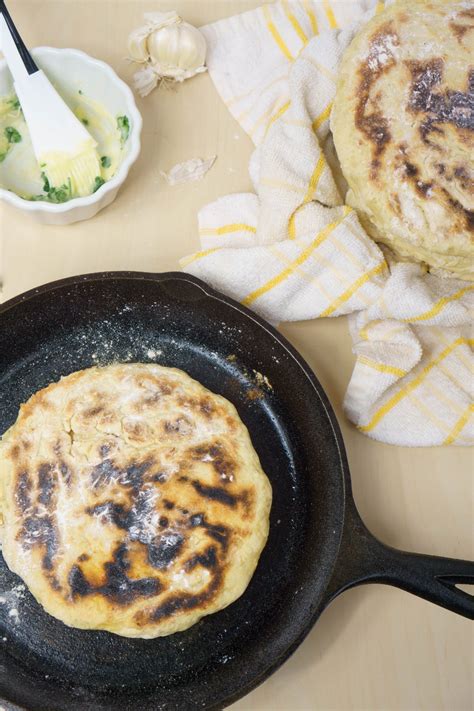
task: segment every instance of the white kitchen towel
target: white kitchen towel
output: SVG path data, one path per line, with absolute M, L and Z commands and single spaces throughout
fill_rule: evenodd
M 471 444 L 474 440 L 472 347 L 474 343 L 471 317 L 474 299 L 474 284 L 427 274 L 421 266 L 407 263 L 389 264 L 383 253 L 362 228 L 354 211 L 343 203 L 344 185 L 335 157 L 329 123 L 339 64 L 343 53 L 358 27 L 384 6 L 374 0 L 283 0 L 202 28 L 208 44 L 208 68 L 213 81 L 225 104 L 257 145 L 249 166 L 255 193 L 228 195 L 203 208 L 198 216 L 202 250 L 182 260 L 183 268 L 232 296 L 274 322 L 349 314 L 356 364 L 345 398 L 345 412 L 361 431 L 384 442 L 403 445 Z

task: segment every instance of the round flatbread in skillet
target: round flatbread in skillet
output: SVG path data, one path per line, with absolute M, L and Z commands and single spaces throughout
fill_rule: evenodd
M 120 364 L 75 372 L 35 394 L 22 408 L 17 421 L 4 437 L 0 447 L 0 473 L 4 499 L 4 531 L 3 554 L 9 568 L 20 576 L 47 612 L 73 627 L 107 630 L 124 636 L 151 638 L 187 629 L 201 618 L 230 604 L 244 592 L 253 574 L 268 535 L 271 489 L 245 427 L 231 403 L 206 389 L 180 370 L 145 364 Z
M 474 3 L 463 0 L 399 0 L 370 21 L 355 37 L 343 58 L 331 120 L 335 144 L 342 171 L 349 185 L 346 201 L 356 208 L 366 229 L 375 239 L 388 245 L 402 258 L 423 262 L 429 266 L 468 280 L 474 279 Z

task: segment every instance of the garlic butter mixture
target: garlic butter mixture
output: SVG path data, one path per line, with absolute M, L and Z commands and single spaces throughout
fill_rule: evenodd
M 36 160 L 27 126 L 17 97 L 12 94 L 0 98 L 0 186 L 28 200 L 61 203 L 76 197 L 70 181 L 61 185 L 51 185 Z M 89 98 L 80 91 L 73 96 L 63 97 L 75 114 L 83 123 L 91 135 L 97 142 L 97 147 L 100 157 L 100 171 L 90 188 L 90 195 L 115 175 L 124 157 L 131 124 L 127 116 L 113 116 L 99 103 Z

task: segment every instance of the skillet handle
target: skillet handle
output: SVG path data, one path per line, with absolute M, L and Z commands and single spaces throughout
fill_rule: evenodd
M 361 519 L 353 502 L 349 504 L 338 560 L 327 593 L 328 603 L 345 590 L 358 585 L 369 583 L 383 583 L 398 587 L 461 615 L 474 620 L 474 596 L 455 587 L 456 584 L 474 584 L 474 562 L 413 553 L 396 550 L 382 543 L 371 534 Z

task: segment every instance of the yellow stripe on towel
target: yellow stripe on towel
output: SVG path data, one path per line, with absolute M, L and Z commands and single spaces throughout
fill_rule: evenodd
M 282 0 L 282 5 L 286 15 L 298 36 L 304 45 L 308 43 L 308 38 L 305 33 L 303 29 L 295 16 L 291 11 L 288 4 L 288 0 Z
M 358 361 L 364 365 L 366 365 L 380 372 L 392 375 L 399 378 L 405 376 L 407 373 L 407 371 L 393 366 L 376 362 L 365 356 L 359 356 Z
M 408 323 L 421 321 L 430 319 L 438 314 L 446 304 L 458 300 L 466 293 L 474 290 L 474 285 L 470 285 L 447 297 L 443 297 L 429 310 L 418 316 L 411 317 L 400 319 L 400 320 Z
M 443 443 L 445 445 L 449 445 L 453 443 L 457 438 L 467 423 L 470 417 L 474 412 L 474 404 L 471 403 L 467 408 L 463 414 L 459 419 L 451 432 L 446 438 Z
M 331 101 L 327 106 L 314 120 L 312 124 L 313 131 L 316 132 L 321 126 L 330 116 L 333 104 Z
M 266 21 L 267 27 L 274 40 L 283 54 L 289 61 L 293 61 L 293 57 L 290 52 L 283 39 L 277 29 L 273 21 L 271 14 L 269 5 L 264 5 L 262 8 L 264 16 Z
M 270 119 L 267 125 L 266 132 L 265 130 L 265 135 L 266 135 L 272 124 L 278 119 L 287 111 L 291 104 L 290 100 L 284 104 Z
M 323 5 L 327 19 L 328 19 L 329 25 L 331 29 L 337 29 L 338 25 L 332 8 L 330 3 L 329 0 L 323 0 Z
M 317 61 L 312 57 L 304 55 L 300 57 L 302 61 L 306 61 L 316 68 L 316 70 L 328 79 L 335 84 L 337 83 L 337 74 L 328 69 L 322 64 Z
M 266 283 L 245 297 L 242 302 L 245 305 L 249 305 L 272 289 L 283 281 L 289 276 L 303 263 L 310 257 L 312 253 L 330 234 L 345 218 L 351 210 L 345 206 L 343 209 L 343 215 L 337 220 L 327 225 L 315 238 L 307 248 L 303 250 L 299 256 L 286 268 Z
M 376 413 L 368 424 L 358 428 L 365 433 L 373 430 L 376 425 L 380 422 L 387 413 L 391 410 L 409 393 L 419 386 L 432 369 L 439 364 L 443 360 L 451 354 L 454 349 L 461 345 L 474 345 L 474 339 L 458 338 L 446 348 L 435 358 L 428 363 L 415 378 L 408 383 L 387 401 Z
M 252 233 L 256 233 L 256 228 L 250 225 L 242 223 L 232 223 L 234 224 L 229 224 L 216 228 L 203 228 L 198 231 L 201 236 L 208 236 L 221 235 L 230 233 L 238 231 L 244 231 Z
M 289 227 L 288 227 L 290 239 L 296 239 L 296 226 L 295 221 L 298 210 L 312 200 L 326 163 L 324 155 L 322 151 L 309 182 L 308 188 L 302 203 L 292 214 L 289 221 Z
M 319 34 L 318 26 L 316 17 L 314 12 L 313 12 L 311 0 L 303 0 L 303 4 L 305 8 L 307 14 L 309 18 L 313 34 L 315 35 Z
M 322 317 L 326 317 L 330 315 L 345 302 L 364 284 L 372 277 L 387 269 L 386 263 L 382 262 L 371 270 L 362 275 L 342 294 L 324 311 L 319 315 Z
M 198 252 L 190 256 L 180 260 L 180 264 L 185 267 L 194 262 L 209 255 L 210 254 L 217 251 L 222 248 L 217 247 Z
M 304 203 L 310 202 L 313 198 L 315 192 L 326 163 L 325 158 L 322 152 L 317 162 L 309 183 L 308 189 L 304 199 Z
M 449 345 L 449 338 L 446 334 L 445 329 L 438 326 L 431 326 L 430 329 L 431 333 L 440 341 L 446 345 Z M 468 371 L 474 375 L 474 367 L 473 363 L 472 358 L 466 357 L 462 351 L 455 355 L 459 361 Z
M 280 76 L 270 82 L 259 90 L 257 95 L 250 105 L 248 105 L 246 109 L 235 115 L 236 120 L 241 124 L 245 118 L 254 112 L 255 107 L 258 105 L 261 100 L 263 95 L 276 84 L 280 83 L 287 80 L 287 74 Z M 248 95 L 255 94 L 257 93 L 255 89 L 252 89 L 252 91 L 248 92 Z M 235 100 L 238 101 L 247 97 L 243 95 Z M 229 108 L 232 102 L 226 104 Z
M 377 337 L 377 340 L 380 340 L 384 342 L 390 342 L 394 335 L 403 333 L 405 331 L 405 327 L 401 326 L 397 326 L 390 329 Z M 369 340 L 368 330 L 373 327 L 382 324 L 384 320 L 378 319 L 368 323 L 365 327 L 362 328 L 359 332 L 360 337 L 365 340 Z
M 300 204 L 292 214 L 289 221 L 288 231 L 289 235 L 289 239 L 293 240 L 296 239 L 296 215 L 301 207 L 303 207 L 303 203 L 301 206 Z
M 281 189 L 291 192 L 294 192 L 300 195 L 302 195 L 305 189 L 303 186 L 299 186 L 283 181 L 271 178 L 264 177 L 260 179 L 260 185 L 272 188 Z
M 264 137 L 265 136 L 271 124 L 280 116 L 284 114 L 289 107 L 292 102 L 288 101 L 275 112 L 272 117 L 273 106 L 262 114 L 259 118 L 249 130 L 250 135 L 253 137 L 259 127 L 268 120 L 268 123 L 264 133 Z
M 442 433 L 449 433 L 449 427 L 444 420 L 440 419 L 423 400 L 417 397 L 413 392 L 407 395 L 408 400 L 419 410 L 419 413 L 425 417 L 427 421 L 429 421 Z

